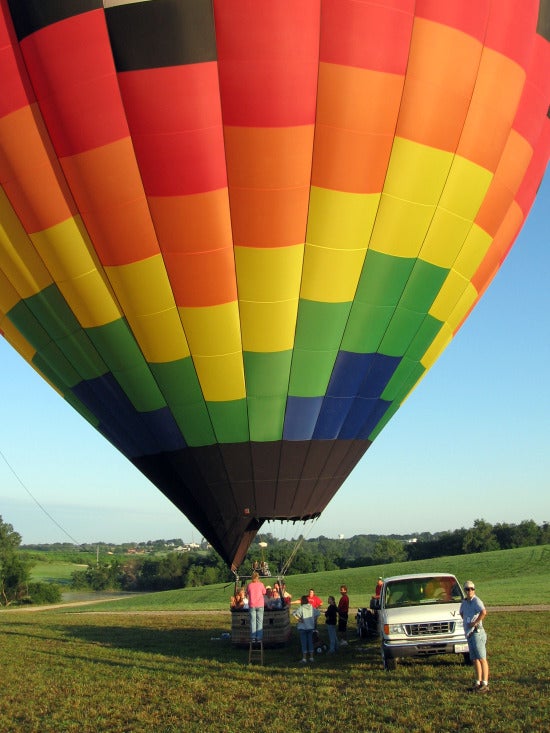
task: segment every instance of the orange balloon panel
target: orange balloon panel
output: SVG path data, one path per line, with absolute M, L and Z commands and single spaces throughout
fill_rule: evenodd
M 526 218 L 549 156 L 549 2 L 532 0 L 364 0 L 165 0 L 126 2 L 91 0 L 0 0 L 0 326 L 5 337 L 63 396 L 181 509 L 230 565 L 238 566 L 262 523 L 269 519 L 303 520 L 318 516 L 411 390 L 444 349 L 492 279 Z

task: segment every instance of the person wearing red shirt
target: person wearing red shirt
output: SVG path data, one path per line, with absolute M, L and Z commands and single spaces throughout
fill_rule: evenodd
M 381 593 L 383 585 L 383 581 L 382 577 L 379 577 L 376 584 L 374 593 L 371 598 L 370 602 L 369 607 L 371 611 L 376 612 L 378 603 L 380 601 Z
M 315 608 L 319 608 L 322 604 L 322 600 L 315 593 L 314 589 L 309 589 L 308 598 L 308 602 Z
M 347 643 L 346 637 L 349 608 L 349 598 L 347 594 L 347 587 L 343 584 L 340 588 L 341 596 L 339 601 L 337 610 L 338 612 L 338 630 L 340 637 L 340 645 L 346 647 Z

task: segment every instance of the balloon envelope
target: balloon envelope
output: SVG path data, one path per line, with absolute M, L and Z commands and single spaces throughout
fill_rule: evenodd
M 265 519 L 308 519 L 319 515 L 388 420 L 444 349 L 493 278 L 525 220 L 549 158 L 549 2 L 472 0 L 468 2 L 316 0 L 157 0 L 150 2 L 79 0 L 0 0 L 0 326 L 5 337 L 46 380 L 181 509 L 230 565 L 238 566 Z

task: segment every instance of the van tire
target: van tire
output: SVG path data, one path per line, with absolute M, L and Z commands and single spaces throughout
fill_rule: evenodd
M 463 661 L 464 665 L 471 666 L 472 664 L 471 657 L 470 659 L 470 655 L 467 651 L 466 653 L 463 653 Z
M 397 665 L 397 661 L 395 658 L 385 655 L 383 649 L 382 651 L 383 666 L 386 671 L 391 671 L 395 670 Z

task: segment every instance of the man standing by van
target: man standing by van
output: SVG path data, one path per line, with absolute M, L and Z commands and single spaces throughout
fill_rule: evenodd
M 464 630 L 468 643 L 470 658 L 475 667 L 476 680 L 470 691 L 477 693 L 488 693 L 489 668 L 486 653 L 486 645 L 487 637 L 483 625 L 483 620 L 486 616 L 487 612 L 483 603 L 475 594 L 475 584 L 469 580 L 464 585 L 466 597 L 462 602 L 460 608 L 460 614 L 463 620 Z
M 338 619 L 338 631 L 340 636 L 339 643 L 340 646 L 347 646 L 346 634 L 349 611 L 349 598 L 347 594 L 347 586 L 341 584 L 340 590 L 341 596 L 337 607 Z

